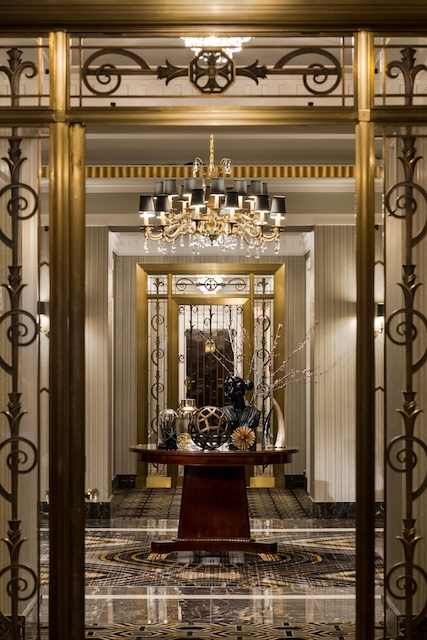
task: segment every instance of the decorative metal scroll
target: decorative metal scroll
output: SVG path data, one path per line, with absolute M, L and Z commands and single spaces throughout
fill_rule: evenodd
M 237 277 L 227 278 L 227 279 L 210 276 L 208 277 L 200 277 L 196 279 L 188 277 L 180 277 L 175 281 L 174 290 L 180 293 L 187 293 L 189 289 L 193 289 L 195 287 L 200 291 L 207 293 L 217 294 L 224 289 L 234 290 L 234 292 L 240 293 L 245 291 L 248 285 L 247 281 L 243 278 Z
M 421 580 L 427 588 L 427 574 L 424 568 L 415 562 L 415 549 L 421 538 L 417 533 L 414 512 L 414 502 L 427 490 L 427 476 L 415 487 L 416 475 L 420 466 L 419 453 L 427 460 L 427 444 L 415 435 L 416 420 L 422 411 L 417 405 L 413 375 L 427 363 L 427 319 L 415 306 L 415 296 L 422 283 L 417 282 L 416 266 L 413 262 L 413 249 L 425 238 L 427 231 L 427 221 L 420 225 L 421 231 L 414 233 L 415 217 L 420 215 L 420 200 L 427 206 L 427 191 L 415 181 L 415 169 L 423 159 L 417 155 L 416 138 L 410 126 L 401 137 L 403 144 L 402 155 L 398 157 L 404 172 L 404 180 L 392 186 L 386 195 L 385 204 L 388 215 L 402 220 L 404 232 L 404 259 L 402 281 L 399 285 L 403 294 L 403 306 L 390 314 L 386 323 L 386 335 L 394 344 L 402 346 L 405 352 L 404 383 L 402 406 L 398 411 L 403 418 L 403 433 L 391 440 L 386 449 L 386 462 L 392 470 L 403 475 L 405 488 L 403 492 L 404 499 L 402 535 L 396 537 L 403 546 L 404 560 L 394 565 L 386 576 L 386 589 L 391 596 L 405 602 L 405 619 L 403 632 L 405 640 L 412 640 L 415 630 L 427 615 L 427 600 L 418 614 L 414 614 L 414 598 Z M 405 84 L 405 103 L 411 105 L 416 75 L 427 68 L 423 65 L 415 65 L 415 50 L 408 47 L 402 50 L 402 60 L 389 63 L 386 73 L 390 77 L 395 77 L 398 72 L 402 73 Z M 419 349 L 418 344 L 424 337 L 424 343 Z
M 83 67 L 82 72 L 83 81 L 88 90 L 96 95 L 108 96 L 113 94 L 120 88 L 123 76 L 144 75 L 155 75 L 156 71 L 151 69 L 147 63 L 142 58 L 131 51 L 124 49 L 106 48 L 92 54 L 86 61 Z M 97 59 L 108 55 L 121 56 L 134 61 L 139 67 L 139 69 L 134 67 L 128 68 L 117 67 L 114 63 L 104 63 L 95 68 L 91 68 L 91 64 Z M 88 77 L 95 77 L 98 83 L 105 86 L 115 79 L 115 83 L 113 87 L 100 90 L 95 89 L 90 83 Z
M 184 67 L 172 65 L 167 59 L 164 66 L 150 67 L 146 61 L 131 51 L 124 49 L 107 48 L 94 52 L 86 61 L 82 69 L 83 81 L 88 90 L 95 95 L 111 96 L 120 88 L 122 77 L 127 76 L 156 75 L 159 80 L 165 80 L 167 86 L 175 78 L 187 77 L 192 85 L 196 87 L 200 93 L 214 95 L 226 92 L 238 76 L 243 76 L 258 84 L 260 79 L 265 79 L 270 75 L 294 75 L 301 76 L 306 90 L 314 96 L 326 96 L 333 93 L 342 80 L 342 69 L 339 60 L 327 50 L 316 47 L 299 48 L 285 55 L 272 67 L 258 64 L 258 60 L 246 67 L 240 67 L 221 49 L 203 49 Z M 124 67 L 108 62 L 95 66 L 91 65 L 101 57 L 118 55 L 132 60 L 138 66 Z M 306 55 L 312 56 L 315 61 L 309 64 L 305 69 L 300 66 L 288 67 L 288 63 Z M 95 88 L 88 79 L 93 76 L 102 87 Z M 114 86 L 109 86 L 114 80 Z
M 8 157 L 1 158 L 6 163 L 10 176 L 10 183 L 0 190 L 0 201 L 5 203 L 5 211 L 10 217 L 9 231 L 0 228 L 0 240 L 11 252 L 11 261 L 7 283 L 2 284 L 8 295 L 10 308 L 0 316 L 0 324 L 10 345 L 7 356 L 0 355 L 0 365 L 4 372 L 10 376 L 11 386 L 7 408 L 2 412 L 6 417 L 9 428 L 9 436 L 0 443 L 1 452 L 7 452 L 6 459 L 7 468 L 10 475 L 9 490 L 0 483 L 0 496 L 10 504 L 11 510 L 7 533 L 3 540 L 8 548 L 10 561 L 9 565 L 0 569 L 0 577 L 7 577 L 7 593 L 10 599 L 10 612 L 6 613 L 0 612 L 0 630 L 3 629 L 4 636 L 16 640 L 21 639 L 22 621 L 17 609 L 20 602 L 30 600 L 36 592 L 38 581 L 34 571 L 20 562 L 21 548 L 26 539 L 22 534 L 19 516 L 19 475 L 30 473 L 37 465 L 37 450 L 35 445 L 27 438 L 20 435 L 21 423 L 26 412 L 22 407 L 20 389 L 20 367 L 19 349 L 35 342 L 38 332 L 37 321 L 33 314 L 22 308 L 22 293 L 25 286 L 21 273 L 22 267 L 19 263 L 20 245 L 20 223 L 34 216 L 38 209 L 38 196 L 32 188 L 21 181 L 21 169 L 28 158 L 22 157 L 22 139 L 18 135 L 18 130 L 13 128 L 9 144 Z M 0 68 L 1 72 L 5 73 L 10 82 L 14 107 L 19 104 L 19 76 L 26 70 L 33 76 L 38 72 L 31 62 L 22 62 L 20 49 L 10 49 L 9 54 L 10 69 Z
M 18 106 L 19 102 L 19 91 L 21 75 L 25 72 L 26 78 L 34 78 L 37 74 L 37 67 L 32 61 L 22 61 L 22 50 L 15 47 L 7 51 L 9 59 L 9 67 L 4 66 L 0 66 L 0 73 L 5 74 L 9 82 L 12 96 L 12 106 Z
M 150 391 L 151 398 L 154 400 L 154 413 L 151 422 L 151 433 L 157 434 L 158 417 L 161 408 L 160 403 L 160 396 L 165 392 L 165 387 L 162 381 L 162 374 L 164 366 L 165 351 L 162 345 L 163 343 L 161 330 L 165 322 L 165 317 L 162 311 L 162 305 L 160 300 L 154 301 L 154 313 L 150 320 L 150 323 L 153 331 L 152 346 L 150 357 L 153 368 L 153 373 L 154 381 L 151 386 Z M 159 365 L 162 361 L 163 366 Z
M 427 71 L 427 66 L 423 64 L 415 65 L 415 54 L 417 53 L 416 49 L 410 47 L 406 47 L 401 50 L 402 59 L 399 61 L 393 61 L 387 65 L 386 74 L 389 78 L 393 79 L 397 78 L 399 74 L 402 74 L 404 80 L 405 92 L 405 105 L 412 105 L 414 94 L 415 94 L 414 87 L 415 79 L 418 74 L 424 71 Z

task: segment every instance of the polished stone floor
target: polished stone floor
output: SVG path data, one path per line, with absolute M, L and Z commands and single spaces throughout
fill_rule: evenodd
M 276 493 L 272 500 L 273 508 L 266 503 L 266 512 L 277 517 L 251 517 L 251 534 L 256 539 L 278 540 L 279 556 L 264 562 L 251 554 L 187 552 L 171 554 L 163 563 L 149 560 L 149 542 L 153 539 L 166 539 L 177 535 L 177 517 L 134 517 L 132 509 L 118 508 L 110 520 L 88 521 L 86 541 L 86 622 L 91 631 L 86 637 L 101 638 L 191 637 L 207 639 L 213 637 L 253 638 L 306 638 L 323 637 L 348 638 L 354 636 L 355 606 L 354 565 L 355 523 L 350 520 L 316 519 L 305 517 L 300 505 L 295 506 L 297 517 L 280 517 L 284 513 L 289 516 L 287 497 Z M 41 624 L 46 625 L 48 621 L 48 528 L 42 532 L 42 568 L 45 561 L 46 570 L 42 574 L 41 605 Z M 377 587 L 375 616 L 380 638 L 383 615 L 381 594 L 383 537 L 380 521 L 377 531 Z M 160 516 L 165 514 L 154 491 L 147 508 Z M 176 515 L 177 503 L 174 497 L 172 508 L 166 516 Z M 260 507 L 256 500 L 251 515 Z

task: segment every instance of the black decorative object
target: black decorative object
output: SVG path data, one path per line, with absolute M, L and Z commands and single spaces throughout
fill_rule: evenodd
M 260 411 L 255 407 L 251 405 L 247 405 L 244 397 L 247 390 L 253 390 L 253 383 L 250 381 L 245 381 L 241 378 L 233 375 L 228 375 L 224 383 L 224 392 L 226 399 L 232 403 L 232 405 L 227 405 L 221 408 L 230 422 L 232 432 L 238 427 L 250 427 L 255 433 L 260 419 Z M 232 442 L 229 449 L 236 449 L 237 447 Z M 252 449 L 257 445 L 255 440 L 251 447 Z
M 217 407 L 211 406 L 205 406 L 195 412 L 191 419 L 188 429 L 191 437 L 194 442 L 203 449 L 214 450 L 227 442 L 230 435 L 230 423 L 225 413 Z

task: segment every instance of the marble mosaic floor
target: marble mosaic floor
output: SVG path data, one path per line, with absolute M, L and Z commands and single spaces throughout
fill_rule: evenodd
M 123 492 L 117 499 L 110 521 L 88 521 L 86 541 L 86 638 L 105 640 L 116 638 L 165 638 L 201 640 L 220 638 L 247 640 L 254 638 L 269 640 L 331 638 L 346 640 L 355 637 L 354 539 L 354 522 L 347 520 L 317 520 L 308 517 L 303 492 L 297 497 L 286 490 L 248 490 L 252 535 L 257 539 L 273 539 L 278 541 L 278 556 L 264 561 L 254 554 L 226 553 L 211 554 L 186 552 L 170 554 L 167 559 L 149 560 L 149 542 L 153 539 L 166 539 L 177 535 L 180 492 L 164 489 L 150 490 Z M 378 627 L 378 637 L 382 637 L 381 580 L 382 528 L 378 524 L 376 569 L 377 587 L 375 616 Z M 48 529 L 42 532 L 44 538 L 42 562 L 47 564 L 42 576 L 41 624 L 46 625 L 48 618 L 47 576 Z M 27 638 L 31 638 L 31 616 L 28 620 Z M 48 638 L 43 626 L 39 637 Z

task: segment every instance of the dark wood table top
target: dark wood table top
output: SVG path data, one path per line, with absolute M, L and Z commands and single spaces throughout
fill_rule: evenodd
M 207 451 L 201 449 L 197 451 L 161 450 L 154 448 L 150 445 L 135 445 L 128 448 L 130 451 L 138 454 L 138 461 L 165 464 L 173 464 L 189 466 L 230 466 L 263 465 L 287 463 L 291 462 L 293 454 L 298 452 L 299 448 L 267 449 L 261 449 L 254 451 Z

